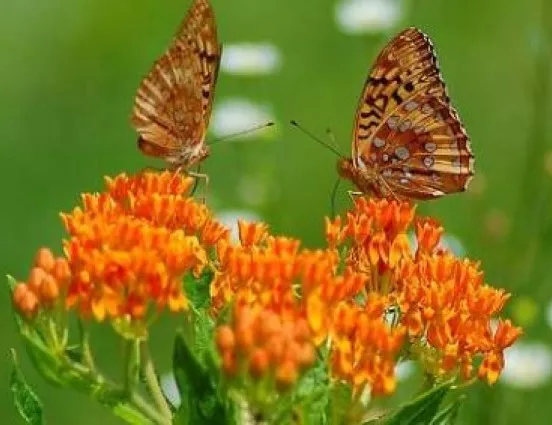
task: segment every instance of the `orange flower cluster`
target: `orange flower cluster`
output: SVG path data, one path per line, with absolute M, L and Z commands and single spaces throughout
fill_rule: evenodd
M 286 311 L 295 309 L 295 297 L 293 291 L 293 280 L 297 275 L 300 241 L 290 238 L 269 236 L 267 226 L 262 223 L 250 223 L 239 221 L 238 225 L 241 245 L 233 245 L 227 240 L 221 240 L 216 247 L 216 256 L 219 262 L 217 272 L 211 286 L 211 296 L 212 310 L 215 315 L 223 307 L 237 298 L 237 302 L 241 304 L 250 304 L 257 302 L 276 311 Z
M 228 236 L 228 231 L 212 219 L 206 206 L 186 196 L 193 182 L 192 178 L 168 171 L 161 173 L 144 172 L 135 176 L 120 175 L 113 179 L 106 179 L 107 191 L 100 194 L 83 194 L 83 208 L 75 208 L 72 213 L 61 215 L 70 239 L 64 242 L 64 247 L 73 275 L 68 287 L 67 302 L 68 307 L 77 306 L 82 316 L 92 315 L 96 319 L 128 317 L 139 320 L 146 316 L 150 307 L 160 310 L 167 307 L 170 311 L 179 311 L 187 308 L 187 300 L 182 289 L 182 276 L 191 271 L 196 275 L 200 274 L 208 262 L 207 247 Z
M 439 245 L 444 229 L 434 220 L 422 218 L 415 221 L 416 251 L 411 247 L 407 233 L 414 220 L 414 208 L 405 202 L 359 198 L 343 226 L 339 217 L 333 222 L 327 220 L 326 232 L 329 245 L 336 248 L 348 242 L 345 257 L 346 267 L 369 273 L 370 279 L 366 289 L 368 294 L 376 293 L 382 297 L 386 309 L 398 308 L 400 325 L 407 329 L 413 357 L 418 356 L 430 374 L 437 376 L 456 374 L 459 370 L 465 379 L 472 374 L 473 363 L 476 356 L 484 356 L 478 375 L 492 384 L 498 377 L 503 365 L 503 350 L 514 343 L 521 334 L 521 329 L 512 326 L 511 321 L 499 322 L 499 328 L 493 336 L 490 320 L 500 313 L 509 296 L 505 291 L 495 289 L 485 284 L 478 264 L 466 259 L 459 259 Z
M 34 265 L 30 272 L 27 282 L 19 282 L 15 287 L 13 293 L 13 300 L 15 308 L 27 319 L 33 319 L 41 309 L 46 310 L 52 308 L 60 298 L 60 294 L 66 287 L 71 276 L 69 266 L 65 258 L 61 257 L 55 258 L 52 252 L 47 248 L 42 248 L 38 250 L 35 258 Z
M 208 249 L 220 241 L 228 238 L 229 231 L 213 219 L 207 207 L 186 196 L 193 182 L 192 178 L 166 171 L 162 173 L 144 172 L 134 176 L 120 175 L 112 179 L 106 178 L 106 191 L 100 194 L 82 194 L 83 206 L 75 208 L 71 213 L 60 215 L 70 237 L 63 243 L 66 260 L 55 260 L 67 268 L 64 278 L 63 294 L 66 308 L 77 308 L 80 315 L 98 320 L 123 318 L 134 320 L 144 320 L 151 309 L 160 310 L 180 311 L 187 308 L 188 301 L 182 289 L 182 277 L 190 271 L 197 276 L 208 264 Z M 49 266 L 41 266 L 45 273 L 33 269 L 28 286 L 37 281 L 43 282 L 41 288 L 53 288 L 51 275 L 61 282 Z M 21 285 L 15 295 L 17 305 L 30 313 L 36 306 L 30 293 Z M 46 301 L 45 289 L 39 289 L 36 285 L 31 288 L 39 301 Z
M 245 371 L 256 380 L 270 376 L 280 389 L 288 388 L 296 382 L 301 371 L 312 365 L 315 359 L 315 351 L 310 339 L 310 331 L 306 321 L 303 317 L 282 316 L 270 310 L 260 308 L 258 304 L 254 306 L 236 305 L 234 309 L 231 325 L 221 325 L 216 332 L 216 343 L 223 362 L 223 370 L 227 376 L 234 377 L 240 371 Z
M 239 222 L 240 245 L 232 246 L 226 241 L 219 242 L 217 249 L 219 261 L 219 270 L 211 286 L 212 303 L 215 313 L 230 302 L 241 308 L 259 308 L 278 315 L 282 320 L 304 318 L 310 329 L 309 336 L 313 344 L 320 345 L 330 337 L 333 342 L 330 353 L 336 379 L 354 379 L 357 389 L 369 383 L 374 394 L 388 394 L 394 387 L 394 361 L 405 331 L 389 328 L 384 322 L 384 306 L 381 302 L 376 309 L 373 298 L 363 308 L 352 300 L 364 293 L 368 275 L 347 266 L 342 273 L 338 273 L 340 258 L 336 248 L 315 251 L 300 249 L 299 241 L 286 238 L 268 236 L 267 225 Z
M 351 383 L 353 390 L 353 394 L 360 394 L 368 384 L 372 395 L 388 395 L 394 392 L 396 386 L 395 367 L 396 357 L 403 345 L 406 329 L 402 326 L 391 328 L 382 319 L 385 314 L 385 298 L 375 293 L 369 295 L 363 306 L 353 302 L 341 303 L 333 316 L 333 345 L 331 353 L 331 361 L 332 371 L 334 375 Z
M 226 240 L 220 241 L 217 247 L 219 270 L 211 285 L 212 306 L 215 314 L 222 307 L 232 301 L 244 305 L 250 305 L 256 303 L 284 315 L 288 312 L 293 315 L 297 308 L 306 314 L 315 335 L 315 340 L 318 344 L 326 337 L 329 327 L 327 320 L 328 311 L 339 301 L 352 298 L 363 288 L 365 275 L 351 272 L 341 276 L 335 276 L 340 257 L 335 250 L 301 250 L 299 241 L 291 238 L 270 236 L 266 225 L 262 223 L 249 223 L 240 221 L 238 225 L 241 245 L 232 245 Z

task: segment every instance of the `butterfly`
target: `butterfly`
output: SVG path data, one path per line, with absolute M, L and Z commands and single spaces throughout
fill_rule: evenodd
M 376 196 L 418 200 L 437 198 L 447 194 L 466 190 L 474 171 L 474 159 L 467 134 L 454 107 L 450 103 L 431 41 L 423 32 L 415 28 L 408 28 L 396 35 L 380 53 L 367 78 L 357 109 L 354 126 L 351 158 L 341 158 L 338 163 L 338 171 L 341 177 L 351 180 L 362 193 L 370 193 Z
M 218 43 L 214 12 L 208 0 L 194 0 L 169 48 L 154 64 L 148 75 L 142 81 L 137 92 L 132 113 L 132 123 L 139 134 L 138 147 L 144 154 L 164 159 L 170 168 L 186 170 L 209 156 L 209 148 L 204 141 L 211 113 L 222 50 L 222 46 Z

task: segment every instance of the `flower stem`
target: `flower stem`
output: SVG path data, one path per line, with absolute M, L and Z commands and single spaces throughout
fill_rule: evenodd
M 90 345 L 90 337 L 88 329 L 84 325 L 80 319 L 78 323 L 80 335 L 80 341 L 81 345 L 83 362 L 86 367 L 92 372 L 96 370 L 91 348 Z
M 140 340 L 126 340 L 125 342 L 124 379 L 124 385 L 125 391 L 129 394 L 133 394 L 135 390 L 139 380 L 140 354 Z
M 162 392 L 151 357 L 146 341 L 142 342 L 142 363 L 145 380 L 148 390 L 156 405 L 159 409 L 164 419 L 164 424 L 170 425 L 172 421 L 172 413 L 168 404 Z
M 152 420 L 159 424 L 166 425 L 170 425 L 171 421 L 167 419 L 163 416 L 136 392 L 131 392 L 129 398 L 133 405 L 146 416 Z

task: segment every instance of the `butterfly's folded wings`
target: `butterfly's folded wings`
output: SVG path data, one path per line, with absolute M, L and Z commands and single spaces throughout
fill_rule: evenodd
M 445 86 L 442 80 L 434 51 L 429 38 L 416 28 L 409 28 L 397 35 L 379 55 L 370 73 L 361 97 L 355 120 L 352 154 L 354 164 L 358 168 L 368 167 L 376 172 L 382 184 L 381 192 L 391 191 L 395 194 L 407 198 L 424 199 L 438 197 L 445 194 L 464 190 L 473 174 L 473 159 L 468 138 L 455 110 L 450 103 Z
M 218 44 L 213 10 L 207 0 L 195 0 L 168 50 L 155 62 L 151 70 L 142 82 L 136 95 L 132 118 L 132 122 L 140 135 L 139 145 L 144 153 L 162 158 L 174 163 L 184 158 L 190 158 L 204 147 L 205 137 L 212 106 L 221 50 Z

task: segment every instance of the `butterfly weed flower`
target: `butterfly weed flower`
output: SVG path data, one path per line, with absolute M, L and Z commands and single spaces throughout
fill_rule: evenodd
M 350 383 L 352 387 L 354 396 L 360 396 L 367 387 L 372 396 L 383 396 L 392 394 L 396 387 L 395 369 L 397 358 L 405 340 L 406 330 L 404 326 L 389 327 L 383 319 L 385 304 L 378 294 L 371 294 L 363 306 L 356 303 L 341 303 L 334 314 L 332 327 L 331 370 L 333 375 Z
M 485 283 L 479 262 L 458 258 L 440 246 L 443 228 L 436 220 L 423 217 L 415 217 L 415 208 L 406 202 L 391 200 L 358 198 L 343 225 L 338 219 L 326 222 L 328 245 L 341 250 L 345 267 L 369 275 L 364 288 L 366 303 L 376 294 L 384 307 L 383 311 L 395 311 L 399 319 L 392 325 L 397 329 L 404 329 L 407 354 L 410 358 L 418 359 L 430 375 L 437 379 L 460 375 L 464 379 L 471 378 L 474 366 L 482 359 L 477 375 L 491 384 L 496 381 L 503 366 L 503 350 L 513 344 L 521 334 L 521 329 L 512 325 L 510 321 L 500 321 L 500 327 L 493 333 L 490 321 L 499 315 L 510 295 Z M 416 249 L 412 248 L 406 235 L 411 227 L 415 227 Z
M 53 309 L 60 302 L 62 293 L 66 288 L 71 277 L 71 272 L 67 260 L 63 257 L 59 257 L 55 258 L 52 252 L 49 248 L 43 247 L 38 250 L 33 266 L 30 271 L 29 276 L 26 282 L 20 282 L 15 286 L 13 294 L 13 303 L 18 312 L 26 318 L 30 320 L 35 318 L 37 314 L 41 311 L 47 312 Z
M 216 343 L 222 359 L 224 373 L 229 377 L 234 377 L 240 371 L 254 380 L 269 379 L 274 387 L 282 389 L 289 388 L 298 378 L 300 371 L 313 364 L 315 359 L 314 346 L 311 341 L 309 326 L 298 310 L 293 314 L 283 316 L 269 308 L 265 308 L 256 302 L 248 305 L 235 303 L 230 323 L 219 326 L 216 332 Z
M 206 206 L 185 195 L 192 185 L 192 179 L 176 173 L 166 172 L 158 174 L 146 172 L 133 176 L 120 175 L 112 179 L 106 179 L 106 191 L 99 194 L 83 194 L 83 207 L 77 207 L 70 213 L 61 215 L 69 237 L 64 243 L 64 248 L 73 276 L 68 286 L 67 307 L 76 307 L 81 315 L 99 320 L 125 318 L 142 321 L 152 314 L 161 310 L 180 311 L 188 308 L 188 301 L 182 289 L 182 278 L 187 272 L 198 276 L 209 263 L 206 247 L 226 237 L 227 231 L 214 222 Z

